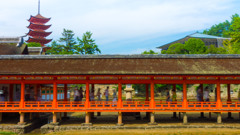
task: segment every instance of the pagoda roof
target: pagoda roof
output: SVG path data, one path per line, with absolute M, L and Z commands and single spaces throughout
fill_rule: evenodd
M 34 38 L 30 37 L 29 38 L 26 42 L 29 42 L 27 43 L 31 42 L 35 42 L 39 43 L 44 46 L 46 44 L 52 41 L 52 39 L 40 38 L 36 38 L 32 37 Z
M 39 14 L 35 16 L 31 16 L 29 20 L 27 21 L 34 23 L 43 23 L 44 24 L 48 22 L 51 18 L 47 18 L 42 16 L 42 15 Z
M 28 30 L 30 31 L 26 34 L 33 37 L 45 37 L 49 36 L 52 32 L 46 32 L 42 30 L 38 31 L 40 30 Z
M 29 26 L 27 28 L 31 29 L 35 29 L 46 30 L 50 28 L 51 26 L 52 25 L 47 25 L 35 23 L 30 22 Z

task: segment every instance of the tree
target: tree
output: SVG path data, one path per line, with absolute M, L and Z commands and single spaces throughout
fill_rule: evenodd
M 226 48 L 226 53 L 229 54 L 240 54 L 240 17 L 235 17 L 231 26 L 230 27 L 231 31 L 228 32 L 229 36 L 230 34 L 231 39 L 229 40 L 225 40 L 223 43 L 225 50 Z
M 84 33 L 82 39 L 80 39 L 77 37 L 78 42 L 79 40 L 79 44 L 77 44 L 75 39 L 74 36 L 75 35 L 73 31 L 71 30 L 64 29 L 62 35 L 62 36 L 58 41 L 53 41 L 50 47 L 52 49 L 47 50 L 47 54 L 84 54 L 90 54 L 101 53 L 100 49 L 98 47 L 95 42 L 96 41 L 91 38 L 92 34 L 93 33 L 89 32 Z
M 189 54 L 204 54 L 207 49 L 207 47 L 206 47 L 204 42 L 200 39 L 192 38 L 189 39 L 185 42 L 184 47 L 186 49 L 186 53 Z
M 232 14 L 231 21 L 230 23 L 227 19 L 225 22 L 224 22 L 217 24 L 213 25 L 210 29 L 207 29 L 203 31 L 203 34 L 213 35 L 223 37 L 229 37 L 231 36 L 227 33 L 233 30 L 229 27 L 233 24 L 233 23 L 235 19 L 239 17 L 239 15 L 238 14 L 234 14 L 233 16 Z
M 82 54 L 90 54 L 101 53 L 100 49 L 98 47 L 95 42 L 96 41 L 92 39 L 92 33 L 89 31 L 87 31 L 87 32 L 83 34 L 82 39 L 78 38 L 77 39 L 79 43 L 80 44 L 75 46 L 75 47 L 78 53 L 79 51 Z
M 188 39 L 184 44 L 179 43 L 173 44 L 167 49 L 169 50 L 163 51 L 162 50 L 162 54 L 205 54 L 207 49 L 207 48 L 204 43 L 201 39 L 192 38 Z
M 39 43 L 33 42 L 29 42 L 31 43 L 27 43 L 25 44 L 29 47 L 41 47 L 41 44 Z
M 157 54 L 159 53 L 152 51 L 154 50 L 148 50 L 150 51 L 145 51 L 142 53 L 140 54 Z
M 164 51 L 166 50 L 162 50 L 162 52 L 160 53 L 165 54 L 186 54 L 187 52 L 188 51 L 184 48 L 184 44 L 178 43 L 172 45 L 167 49 L 169 50 Z
M 62 46 L 64 49 L 64 51 L 69 52 L 67 53 L 73 54 L 75 50 L 74 51 L 74 46 L 76 43 L 74 37 L 75 34 L 74 33 L 72 30 L 63 29 L 62 37 L 59 39 L 60 44 L 61 43 L 65 43 L 64 46 Z
M 212 45 L 208 46 L 208 47 L 206 51 L 206 54 L 226 54 L 226 49 L 222 47 L 215 47 L 215 45 Z

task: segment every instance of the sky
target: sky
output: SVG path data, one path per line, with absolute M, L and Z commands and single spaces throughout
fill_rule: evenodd
M 41 4 L 40 13 L 45 17 L 51 17 L 51 20 L 46 24 L 52 24 L 52 27 L 48 30 L 53 32 L 48 38 L 55 40 L 59 39 L 64 28 L 69 29 L 74 31 L 76 37 L 82 37 L 82 34 L 87 31 L 91 31 L 96 42 L 103 54 L 137 54 L 150 49 L 160 52 L 160 50 L 155 48 L 183 37 L 189 34 L 209 28 L 213 25 L 230 19 L 232 15 L 236 13 L 240 14 L 240 0 L 41 0 Z M 38 0 L 1 0 L 0 7 L 0 37 L 4 36 L 7 37 L 20 36 L 25 35 L 29 30 L 25 27 L 29 25 L 28 19 L 30 18 L 30 15 L 36 15 L 38 11 Z

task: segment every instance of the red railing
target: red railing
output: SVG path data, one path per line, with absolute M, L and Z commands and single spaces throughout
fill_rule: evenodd
M 159 101 L 155 101 L 152 105 L 150 101 L 122 101 L 122 105 L 119 105 L 117 101 L 90 101 L 87 105 L 85 101 L 77 101 L 79 102 L 71 101 L 59 101 L 55 103 L 54 105 L 52 101 L 25 101 L 23 104 L 23 108 L 21 108 L 21 102 L 17 101 L 2 102 L 1 100 L 0 105 L 0 109 L 5 110 L 12 109 L 10 110 L 19 109 L 42 109 L 40 110 L 55 109 L 64 110 L 64 109 L 68 110 L 75 109 L 103 109 L 101 110 L 108 109 L 157 109 L 161 110 L 177 109 L 181 110 L 182 109 L 190 109 L 194 110 L 199 109 L 204 109 L 208 110 L 213 109 L 221 109 L 225 110 L 225 111 L 229 109 L 231 112 L 231 108 L 233 110 L 240 109 L 240 102 L 223 102 L 219 105 L 218 106 L 216 102 L 195 102 L 189 101 L 184 106 L 182 101 L 175 102 Z
M 90 103 L 89 107 L 92 108 L 104 108 L 102 109 L 107 108 L 117 108 L 117 101 L 90 101 Z
M 216 102 L 187 102 L 187 109 L 216 109 L 217 107 L 217 106 Z
M 240 109 L 240 102 L 222 102 L 222 109 Z
M 183 107 L 182 102 L 179 102 L 175 101 L 177 102 L 163 101 L 155 101 L 155 108 L 162 109 L 179 109 Z
M 28 108 L 35 109 L 33 108 L 46 109 L 44 108 L 48 109 L 53 107 L 52 102 L 50 101 L 25 101 L 24 104 L 24 108 Z
M 20 102 L 18 101 L 5 102 L 1 101 L 0 104 L 0 109 L 13 108 L 20 108 Z
M 125 108 L 149 108 L 150 106 L 150 102 L 148 101 L 123 101 L 122 103 L 122 107 Z
M 85 106 L 85 101 L 58 101 L 57 104 L 57 108 L 61 109 L 65 109 L 78 108 L 84 108 Z

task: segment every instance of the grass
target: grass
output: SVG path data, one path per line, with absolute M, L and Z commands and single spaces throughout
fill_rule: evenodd
M 0 131 L 0 135 L 17 135 L 15 133 L 11 132 L 4 131 Z

